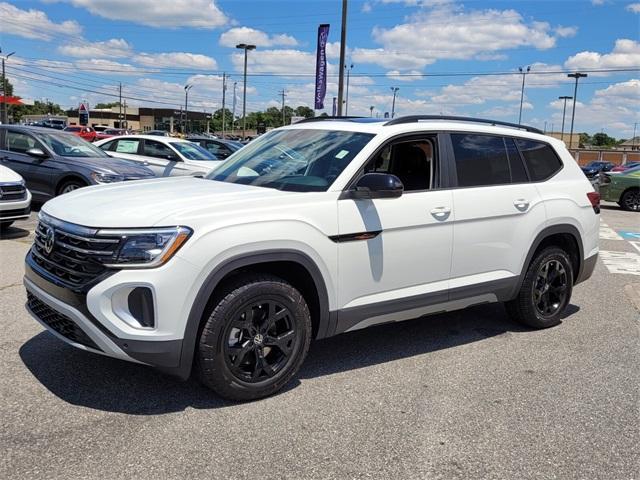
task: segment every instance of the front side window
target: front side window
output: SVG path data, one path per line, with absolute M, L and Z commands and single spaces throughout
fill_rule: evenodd
M 213 180 L 300 192 L 326 191 L 346 167 L 375 135 L 367 133 L 308 129 L 288 129 L 273 131 L 263 135 L 232 155 L 227 162 L 207 176 Z
M 21 153 L 26 153 L 29 149 L 36 148 L 36 140 L 30 136 L 23 133 L 11 131 L 7 131 L 7 150 L 14 152 Z
M 458 183 L 459 187 L 469 187 L 507 184 L 512 182 L 512 173 L 505 141 L 502 137 L 488 135 L 468 134 L 451 134 L 451 137 L 455 159 Z
M 365 173 L 386 173 L 395 175 L 402 181 L 405 191 L 420 191 L 432 188 L 434 176 L 434 143 L 428 139 L 417 139 L 415 140 L 398 140 L 384 146 L 365 167 Z
M 518 147 L 523 156 L 532 181 L 543 181 L 549 178 L 556 173 L 562 168 L 562 164 L 552 147 L 545 143 L 535 141 L 526 139 L 515 139 Z
M 168 146 L 156 141 L 146 140 L 144 147 L 144 154 L 147 156 L 166 159 L 171 158 L 177 158 L 177 156 Z

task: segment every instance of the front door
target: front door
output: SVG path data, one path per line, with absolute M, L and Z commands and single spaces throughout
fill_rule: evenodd
M 23 177 L 26 183 L 27 187 L 36 198 L 41 201 L 46 200 L 55 195 L 53 184 L 53 179 L 57 170 L 57 163 L 51 159 L 42 158 L 31 156 L 26 153 L 29 149 L 38 148 L 45 152 L 48 151 L 41 143 L 32 136 L 24 132 L 13 130 L 9 128 L 6 132 L 5 143 L 5 149 L 0 156 L 2 160 L 3 165 L 15 171 Z
M 338 294 L 339 309 L 337 331 L 342 332 L 378 323 L 414 318 L 429 312 L 433 306 L 447 302 L 453 232 L 452 191 L 439 188 L 438 148 L 436 136 L 410 137 L 393 140 L 381 148 L 365 167 L 364 173 L 378 172 L 395 174 L 403 183 L 405 190 L 400 198 L 365 200 L 342 199 L 338 201 L 339 235 L 335 240 L 338 244 L 339 279 Z

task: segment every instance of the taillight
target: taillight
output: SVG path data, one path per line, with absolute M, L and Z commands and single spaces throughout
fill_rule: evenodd
M 590 202 L 595 213 L 598 214 L 600 213 L 600 195 L 598 192 L 592 191 L 594 192 L 589 192 L 588 191 L 587 196 Z

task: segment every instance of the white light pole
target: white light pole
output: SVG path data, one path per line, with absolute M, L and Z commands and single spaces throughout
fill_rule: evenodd
M 566 104 L 567 100 L 570 100 L 574 98 L 570 96 L 560 96 L 559 99 L 564 101 L 563 108 L 562 120 L 561 135 L 561 140 L 564 141 L 564 130 L 565 122 L 566 108 Z
M 395 103 L 397 92 L 399 91 L 399 87 L 390 87 L 393 92 L 393 98 L 392 105 L 391 116 L 392 120 L 394 118 L 395 110 Z
M 184 86 L 185 94 L 185 100 L 184 119 L 183 132 L 186 136 L 187 132 L 188 114 L 188 94 L 189 90 L 194 86 L 192 84 L 188 84 Z
M 348 116 L 348 111 L 349 93 L 350 73 L 351 69 L 353 69 L 354 65 L 350 63 L 349 69 L 347 69 L 347 77 L 346 90 L 345 111 L 345 116 Z M 346 64 L 345 67 L 346 69 Z
M 521 122 L 522 116 L 523 100 L 525 84 L 525 80 L 526 74 L 530 72 L 531 68 L 530 66 L 526 66 L 526 71 L 523 67 L 519 67 L 519 71 L 521 72 L 522 76 L 521 98 L 520 100 L 519 117 L 518 124 L 522 123 Z
M 255 45 L 245 44 L 243 43 L 236 45 L 236 48 L 244 50 L 244 63 L 243 86 L 243 120 L 242 139 L 244 140 L 246 137 L 246 96 L 247 74 L 247 53 L 249 50 L 253 50 L 257 47 Z
M 578 82 L 580 78 L 583 78 L 589 76 L 586 74 L 578 72 L 566 75 L 570 78 L 575 78 L 575 84 L 573 100 L 572 117 L 571 123 L 570 142 L 569 148 L 572 148 L 573 142 L 574 121 L 575 117 L 575 111 L 577 100 L 577 94 Z

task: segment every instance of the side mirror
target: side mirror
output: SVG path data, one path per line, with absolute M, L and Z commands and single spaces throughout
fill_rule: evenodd
M 30 148 L 32 149 L 28 149 L 25 153 L 30 156 L 37 158 L 43 159 L 48 157 L 48 156 L 42 149 L 38 148 Z
M 404 187 L 399 178 L 392 174 L 378 173 L 367 173 L 360 178 L 355 185 L 349 192 L 350 198 L 357 199 L 395 198 L 401 197 Z
M 182 161 L 180 160 L 182 159 L 175 155 L 171 155 L 171 154 L 166 156 L 166 159 L 170 161 Z

